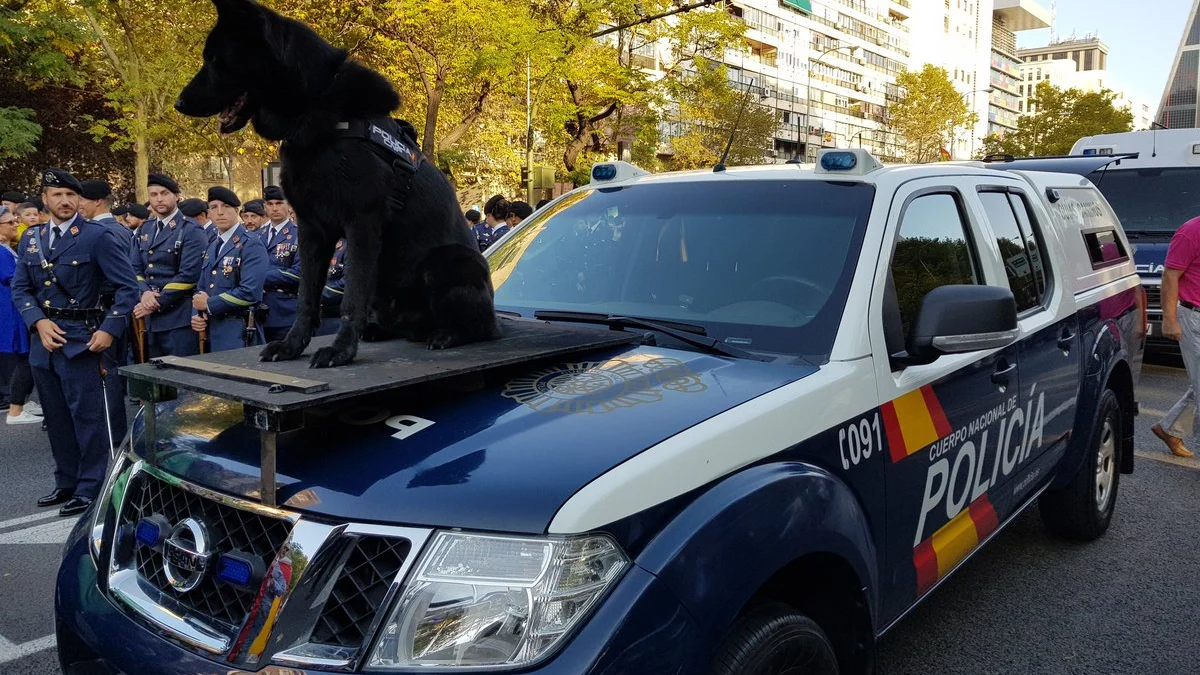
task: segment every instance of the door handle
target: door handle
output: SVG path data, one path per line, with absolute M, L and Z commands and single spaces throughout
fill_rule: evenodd
M 991 377 L 991 381 L 995 384 L 1002 386 L 1006 386 L 1009 382 L 1010 376 L 1017 368 L 1016 364 L 1009 364 L 1005 361 L 1001 361 L 997 366 Z
M 1061 349 L 1069 352 L 1074 343 L 1076 337 L 1076 333 L 1067 333 L 1065 330 L 1064 333 L 1057 342 L 1057 346 Z

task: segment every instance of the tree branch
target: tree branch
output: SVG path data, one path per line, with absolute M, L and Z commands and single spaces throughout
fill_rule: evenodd
M 490 80 L 484 80 L 480 92 L 472 106 L 458 125 L 452 129 L 438 142 L 441 147 L 449 147 L 461 140 L 483 113 L 486 101 L 491 91 L 492 84 Z
M 588 36 L 593 39 L 636 26 L 652 22 L 656 20 L 714 4 L 719 0 L 699 0 L 701 1 L 688 5 L 678 7 L 672 10 L 649 16 L 640 18 L 631 22 L 595 32 Z

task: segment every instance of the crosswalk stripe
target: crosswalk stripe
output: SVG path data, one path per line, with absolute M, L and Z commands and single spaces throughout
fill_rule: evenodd
M 0 534 L 0 545 L 5 544 L 60 544 L 65 542 L 78 519 L 65 518 L 57 521 L 6 532 Z
M 6 529 L 12 527 L 25 524 L 58 517 L 57 510 L 52 509 L 38 513 L 2 521 L 0 521 L 0 530 Z
M 0 665 L 9 662 L 55 647 L 56 643 L 55 635 L 51 634 L 34 640 L 19 644 L 15 644 L 0 635 Z

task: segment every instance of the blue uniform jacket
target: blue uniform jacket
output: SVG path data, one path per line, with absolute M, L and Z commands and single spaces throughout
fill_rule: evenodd
M 209 221 L 206 228 L 204 224 L 199 224 L 202 231 L 206 236 L 209 245 L 210 245 L 219 238 L 220 234 L 217 228 Z
M 143 293 L 148 290 L 158 291 L 160 309 L 147 317 L 147 331 L 158 332 L 190 327 L 191 300 L 200 272 L 203 256 L 207 246 L 206 238 L 200 227 L 177 212 L 156 237 L 155 233 L 157 218 L 149 219 L 137 230 L 132 262 L 139 287 Z
M 300 267 L 298 227 L 288 219 L 275 237 L 270 238 L 271 228 L 270 223 L 263 225 L 258 231 L 265 246 L 270 267 L 265 277 L 263 302 L 269 308 L 264 327 L 273 328 L 290 327 L 294 322 L 297 305 L 297 294 L 300 277 Z
M 486 222 L 481 222 L 471 227 L 471 229 L 476 238 L 480 251 L 485 250 L 492 240 L 492 232 Z
M 199 290 L 208 294 L 209 322 L 209 339 L 212 352 L 243 347 L 244 313 L 262 301 L 264 279 L 269 266 L 265 248 L 260 238 L 246 231 L 243 225 L 237 224 L 228 242 L 223 246 L 219 238 L 210 245 L 204 256 Z
M 331 259 L 325 286 L 322 293 L 322 302 L 323 314 L 336 315 L 339 311 L 344 293 L 345 279 L 345 265 L 344 261 L 346 252 L 345 240 L 341 239 L 337 242 L 334 255 Z
M 138 301 L 138 286 L 129 263 L 125 245 L 106 227 L 77 216 L 64 225 L 65 230 L 54 251 L 49 250 L 49 226 L 31 228 L 24 233 L 18 247 L 19 259 L 13 285 L 13 296 L 26 326 L 32 331 L 37 321 L 47 318 L 44 308 L 73 309 L 94 309 L 98 307 L 101 286 L 107 278 L 115 287 L 114 304 L 103 313 L 96 327 L 118 338 L 122 337 L 128 316 Z M 58 318 L 53 320 L 66 334 L 67 344 L 61 349 L 69 359 L 86 351 L 93 327 L 83 320 Z M 49 355 L 37 338 L 31 341 L 30 364 L 49 368 Z

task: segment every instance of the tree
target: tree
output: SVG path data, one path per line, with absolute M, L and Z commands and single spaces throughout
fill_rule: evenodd
M 903 138 L 908 162 L 925 163 L 937 160 L 942 149 L 952 143 L 957 128 L 974 125 L 978 118 L 970 109 L 963 95 L 956 90 L 945 69 L 927 64 L 919 72 L 902 72 L 897 78 L 897 85 L 902 92 L 900 98 L 889 107 L 889 129 Z
M 1051 156 L 1068 154 L 1076 141 L 1085 136 L 1132 130 L 1133 116 L 1127 107 L 1116 108 L 1116 93 L 1106 89 L 1096 92 L 1085 92 L 1078 89 L 1062 89 L 1043 81 L 1038 84 L 1029 102 L 1030 113 L 1019 118 L 1017 131 L 1003 135 L 990 135 L 984 139 L 982 155 L 1003 154 L 1017 156 Z
M 759 104 L 760 96 L 764 90 L 758 86 L 742 88 L 735 87 L 728 79 L 726 66 L 722 63 L 704 60 L 697 63 L 695 73 L 681 80 L 670 88 L 678 108 L 678 118 L 687 124 L 687 131 L 669 141 L 673 154 L 667 165 L 671 170 L 711 167 L 718 162 L 732 132 L 734 140 L 725 164 L 732 165 L 760 163 L 772 146 L 777 120 L 773 111 Z
M 17 159 L 33 153 L 36 149 L 36 143 L 41 134 L 42 126 L 33 121 L 36 113 L 31 109 L 27 108 L 5 107 L 0 109 L 0 160 L 6 160 Z

